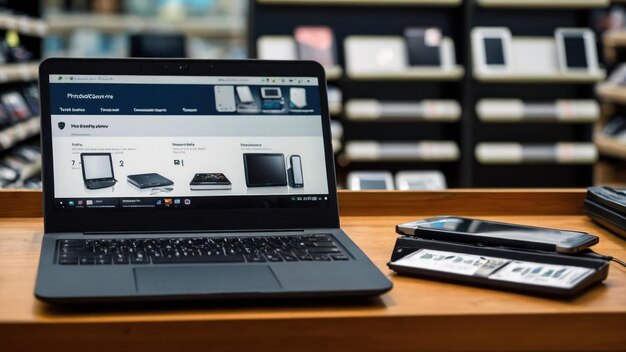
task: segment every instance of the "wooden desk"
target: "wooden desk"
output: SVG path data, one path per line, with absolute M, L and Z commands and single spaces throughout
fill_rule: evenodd
M 108 310 L 96 307 L 89 311 L 55 309 L 36 301 L 33 293 L 42 229 L 40 202 L 41 194 L 36 192 L 0 192 L 0 336 L 0 351 L 13 352 L 23 350 L 68 351 L 210 351 L 263 350 L 274 351 L 367 350 L 390 351 L 421 350 L 525 351 L 530 350 L 626 350 L 626 269 L 612 263 L 608 279 L 602 285 L 571 301 L 563 301 L 418 279 L 396 276 L 385 267 L 395 239 L 394 225 L 415 218 L 446 214 L 464 215 L 526 224 L 588 231 L 602 237 L 596 251 L 626 259 L 626 242 L 598 227 L 582 214 L 583 190 L 545 191 L 461 191 L 424 193 L 418 192 L 341 192 L 342 227 L 394 283 L 394 290 L 378 298 L 367 300 L 322 301 L 209 304 L 178 306 L 167 304 L 151 307 L 131 307 Z

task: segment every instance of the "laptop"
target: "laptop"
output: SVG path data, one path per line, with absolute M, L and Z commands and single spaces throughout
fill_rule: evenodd
M 80 153 L 80 160 L 85 188 L 91 190 L 95 190 L 112 187 L 117 183 L 117 181 L 114 176 L 114 172 L 111 153 Z
M 104 302 L 362 296 L 379 295 L 391 289 L 392 284 L 340 228 L 324 69 L 315 62 L 177 60 L 173 59 L 47 59 L 40 65 L 44 198 L 44 234 L 35 290 L 37 299 L 56 304 Z M 118 183 L 106 192 L 85 190 L 81 173 L 93 165 L 83 157 L 94 152 L 109 155 L 114 176 L 121 179 L 150 170 L 173 181 L 167 188 L 156 182 L 154 187 L 139 188 L 129 183 Z M 264 90 L 287 96 L 291 88 L 303 88 L 308 107 L 291 113 L 290 108 L 245 113 L 220 107 L 236 105 L 235 96 L 221 94 L 238 86 L 248 86 L 255 102 L 260 105 Z M 208 169 L 228 176 L 230 188 L 192 191 L 187 182 Z M 291 155 L 299 156 L 302 183 L 296 186 L 286 181 Z M 98 161 L 98 168 L 104 168 L 104 159 Z

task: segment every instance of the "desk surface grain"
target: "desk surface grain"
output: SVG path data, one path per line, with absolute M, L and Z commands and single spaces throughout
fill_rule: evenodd
M 154 304 L 150 306 L 92 307 L 88 309 L 60 309 L 38 302 L 33 295 L 39 250 L 43 234 L 39 192 L 0 192 L 0 351 L 36 350 L 45 347 L 47 351 L 85 348 L 94 351 L 110 351 L 124 345 L 124 350 L 171 350 L 200 351 L 224 349 L 231 351 L 252 349 L 280 351 L 287 350 L 310 351 L 324 349 L 401 351 L 421 349 L 428 350 L 626 350 L 626 269 L 611 263 L 608 279 L 601 285 L 572 300 L 559 300 L 398 276 L 385 267 L 395 240 L 394 225 L 417 218 L 445 214 L 463 215 L 524 224 L 586 231 L 600 236 L 601 241 L 595 248 L 598 252 L 626 259 L 626 241 L 597 226 L 582 214 L 583 190 L 545 191 L 504 191 L 397 192 L 340 192 L 340 200 L 342 228 L 394 283 L 394 288 L 382 297 L 365 300 L 238 302 L 187 304 Z M 8 210 L 11 202 L 21 204 Z

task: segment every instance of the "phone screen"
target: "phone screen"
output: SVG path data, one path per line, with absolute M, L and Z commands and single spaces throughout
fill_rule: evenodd
M 531 227 L 473 219 L 450 217 L 417 224 L 418 228 L 457 232 L 463 234 L 522 241 L 553 244 L 559 244 L 570 241 L 583 235 L 582 233 L 555 230 L 542 228 Z
M 566 65 L 569 68 L 588 68 L 586 49 L 586 45 L 584 37 L 581 35 L 575 34 L 568 34 L 570 35 L 565 35 L 563 41 L 565 49 Z
M 484 38 L 484 44 L 486 64 L 489 65 L 505 65 L 504 50 L 503 43 L 501 38 Z

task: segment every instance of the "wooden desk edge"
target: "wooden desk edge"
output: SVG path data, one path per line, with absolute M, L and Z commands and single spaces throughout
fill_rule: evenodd
M 584 189 L 454 189 L 443 191 L 362 191 L 358 192 L 342 190 L 338 192 L 340 212 L 341 216 L 378 216 L 424 214 L 452 214 L 476 215 L 488 213 L 495 215 L 523 215 L 527 214 L 578 215 L 583 214 Z M 43 213 L 42 208 L 42 191 L 20 190 L 0 190 L 0 217 L 41 217 Z

